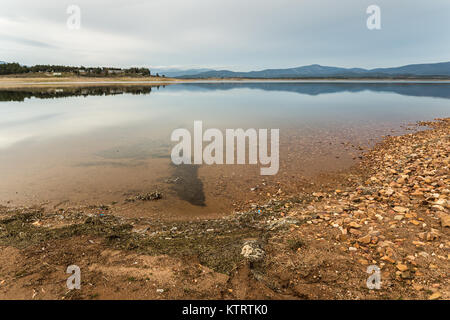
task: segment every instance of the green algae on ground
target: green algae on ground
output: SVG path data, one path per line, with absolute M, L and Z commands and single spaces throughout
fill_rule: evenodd
M 269 201 L 267 205 L 257 206 L 249 211 L 237 213 L 229 217 L 220 219 L 161 223 L 152 220 L 150 230 L 142 232 L 133 229 L 133 223 L 131 219 L 125 220 L 112 215 L 87 215 L 79 212 L 50 215 L 46 215 L 39 209 L 29 209 L 7 213 L 0 222 L 0 245 L 13 246 L 21 249 L 54 241 L 83 236 L 103 238 L 102 246 L 122 250 L 128 250 L 143 254 L 154 255 L 164 254 L 182 258 L 195 259 L 200 263 L 218 272 L 229 274 L 243 258 L 241 252 L 244 242 L 249 239 L 258 239 L 262 244 L 266 243 L 268 235 L 275 230 L 286 229 L 292 224 L 300 224 L 304 222 L 288 218 L 280 218 L 286 209 L 286 205 L 290 206 L 294 203 L 307 201 L 310 199 L 294 199 L 288 200 Z M 69 224 L 61 226 L 50 221 L 55 218 Z
M 40 211 L 26 213 L 18 213 L 4 219 L 0 220 L 0 245 L 12 246 L 23 249 L 30 246 L 42 244 L 51 241 L 65 239 L 80 236 L 94 236 L 103 238 L 105 246 L 123 250 L 129 250 L 149 255 L 164 254 L 181 257 L 194 257 L 198 259 L 199 263 L 203 264 L 218 272 L 229 273 L 241 259 L 240 250 L 245 238 L 261 237 L 261 231 L 246 227 L 237 228 L 234 230 L 224 224 L 223 230 L 217 229 L 213 232 L 200 235 L 197 230 L 205 227 L 204 222 L 199 222 L 197 226 L 190 224 L 179 224 L 178 227 L 181 231 L 183 227 L 189 226 L 194 231 L 165 237 L 164 232 L 159 236 L 142 235 L 132 232 L 132 224 L 123 224 L 114 216 L 94 217 L 89 217 L 81 223 L 77 223 L 57 228 L 51 228 L 33 225 L 33 223 L 43 217 Z

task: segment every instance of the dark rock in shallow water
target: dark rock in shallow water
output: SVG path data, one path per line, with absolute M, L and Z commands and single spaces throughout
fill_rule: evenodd
M 138 200 L 143 201 L 153 201 L 158 200 L 162 198 L 162 194 L 160 192 L 156 191 L 155 192 L 144 194 L 140 194 L 134 197 L 135 198 L 130 198 L 126 199 L 126 202 L 133 202 Z

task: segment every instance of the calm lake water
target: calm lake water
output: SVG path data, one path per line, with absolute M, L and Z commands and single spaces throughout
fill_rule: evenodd
M 355 164 L 362 151 L 380 140 L 384 135 L 405 133 L 408 126 L 418 121 L 450 116 L 450 84 L 434 83 L 301 83 L 285 82 L 253 83 L 204 83 L 178 84 L 156 87 L 145 86 L 72 88 L 29 90 L 0 90 L 0 205 L 46 204 L 53 207 L 115 203 L 131 215 L 155 215 L 204 217 L 227 214 L 237 204 L 256 200 L 278 191 L 289 193 L 300 192 L 322 173 L 344 170 Z M 171 148 L 170 135 L 175 128 L 186 128 L 192 131 L 194 120 L 203 120 L 203 128 L 244 128 L 280 128 L 280 169 L 278 175 L 269 177 L 259 175 L 259 169 L 256 165 L 175 166 L 171 164 L 170 155 Z M 156 190 L 163 192 L 163 199 L 149 202 L 127 203 L 124 199 Z

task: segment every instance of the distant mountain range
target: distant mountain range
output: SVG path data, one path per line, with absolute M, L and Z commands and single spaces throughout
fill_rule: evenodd
M 421 64 L 413 64 L 399 67 L 389 68 L 364 69 L 362 68 L 344 68 L 327 66 L 323 66 L 316 64 L 294 68 L 282 69 L 268 69 L 259 71 L 241 72 L 237 72 L 226 70 L 211 70 L 195 73 L 191 70 L 190 74 L 174 75 L 172 77 L 193 79 L 216 78 L 284 78 L 353 78 L 387 78 L 400 77 L 405 78 L 420 77 L 450 78 L 450 62 L 441 62 L 443 63 Z
M 268 79 L 290 79 L 333 78 L 351 79 L 370 78 L 374 79 L 381 78 L 431 78 L 450 79 L 450 61 L 448 62 L 421 64 L 414 64 L 390 68 L 365 69 L 361 68 L 345 68 L 328 66 L 324 66 L 316 64 L 292 68 L 282 69 L 267 69 L 259 71 L 239 72 L 227 70 L 217 70 L 206 68 L 183 69 L 173 68 L 150 68 L 152 75 L 160 74 L 167 77 L 185 79 L 229 78 Z M 5 64 L 5 61 L 0 61 L 0 64 Z
M 167 77 L 175 77 L 190 76 L 195 75 L 206 72 L 213 71 L 215 70 L 206 68 L 188 69 L 167 68 L 166 68 L 150 68 L 152 74 L 154 75 L 157 73 L 161 75 L 165 75 Z

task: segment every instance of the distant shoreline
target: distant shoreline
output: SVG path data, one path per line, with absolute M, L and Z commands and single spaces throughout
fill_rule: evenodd
M 385 78 L 381 79 L 365 78 L 350 78 L 346 79 L 338 78 L 272 78 L 223 78 L 191 79 L 166 78 L 156 77 L 104 77 L 98 78 L 88 77 L 45 77 L 47 78 L 39 77 L 2 76 L 0 79 L 0 89 L 24 88 L 62 86 L 87 86 L 98 85 L 102 86 L 115 85 L 164 85 L 182 83 L 257 83 L 265 82 L 268 83 L 368 83 L 450 83 L 450 79 L 422 78 L 409 78 L 405 79 L 399 78 Z

